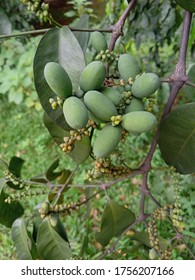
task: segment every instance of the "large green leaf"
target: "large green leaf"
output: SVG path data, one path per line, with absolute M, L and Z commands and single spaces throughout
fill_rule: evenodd
M 56 110 L 53 110 L 49 102 L 49 98 L 56 96 L 50 88 L 47 83 L 44 77 L 44 69 L 45 65 L 49 62 L 56 62 L 60 64 L 66 71 L 70 77 L 73 85 L 74 90 L 77 90 L 79 82 L 80 75 L 85 66 L 85 61 L 83 52 L 75 36 L 66 26 L 62 28 L 53 28 L 45 34 L 40 42 L 35 55 L 34 62 L 34 72 L 35 86 L 42 106 L 52 120 L 62 127 L 66 129 L 65 120 L 62 111 L 62 109 L 58 107 Z
M 195 12 L 195 0 L 173 0 L 184 9 L 192 12 Z
M 12 238 L 14 242 L 19 259 L 24 260 L 32 260 L 31 250 L 32 248 L 32 242 L 29 236 L 28 235 L 25 222 L 23 218 L 19 218 L 13 223 L 11 232 Z
M 18 218 L 23 215 L 24 211 L 23 207 L 22 206 L 19 202 L 14 202 L 8 203 L 4 201 L 8 198 L 8 195 L 3 191 L 3 187 L 1 187 L 0 190 L 0 223 L 1 223 L 7 227 L 11 227 L 14 221 Z
M 96 234 L 96 238 L 99 243 L 103 246 L 106 246 L 109 242 L 114 236 L 116 237 L 120 235 L 123 231 L 135 221 L 135 217 L 134 213 L 113 201 L 109 199 L 107 203 L 106 207 L 103 213 L 101 224 L 101 230 L 100 232 Z
M 8 17 L 2 8 L 0 8 L 0 35 L 6 35 L 11 33 L 12 29 L 12 25 Z
M 88 136 L 84 136 L 81 141 L 76 141 L 74 148 L 72 152 L 68 154 L 77 164 L 80 164 L 86 160 L 89 156 L 91 152 L 91 144 L 90 140 Z M 66 131 L 60 127 L 55 124 L 48 116 L 49 115 L 44 114 L 44 118 L 43 120 L 45 125 L 55 142 L 59 145 L 62 143 L 63 143 L 63 139 L 66 135 L 68 137 L 70 136 L 69 132 Z
M 70 259 L 72 255 L 70 247 L 68 242 L 64 241 L 61 236 L 57 233 L 51 225 L 49 219 L 50 218 L 45 218 L 41 224 L 38 230 L 37 241 L 37 248 L 40 255 L 44 260 L 61 260 Z
M 85 32 L 75 31 L 73 32 L 79 43 L 84 53 L 85 53 L 88 45 L 89 36 L 89 32 Z M 89 15 L 85 14 L 81 16 L 81 17 L 76 24 L 73 24 L 72 27 L 79 28 L 89 28 Z
M 184 174 L 189 174 L 195 172 L 195 103 L 190 103 L 179 106 L 166 117 L 162 123 L 160 127 L 159 138 L 159 145 L 163 158 L 168 165 L 174 166 L 179 173 Z

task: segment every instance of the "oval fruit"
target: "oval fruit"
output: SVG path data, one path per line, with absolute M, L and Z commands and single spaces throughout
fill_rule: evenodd
M 44 70 L 44 76 L 49 86 L 55 94 L 64 99 L 72 95 L 72 83 L 70 79 L 70 78 L 65 70 L 60 64 L 54 62 L 50 62 L 46 64 Z
M 117 147 L 122 137 L 122 129 L 120 126 L 116 126 L 114 127 L 111 125 L 107 125 L 100 131 L 96 139 L 95 140 L 93 150 L 95 156 L 99 158 L 104 158 L 110 155 Z
M 136 60 L 132 55 L 128 54 L 124 54 L 120 56 L 118 62 L 118 68 L 121 78 L 126 81 L 130 78 L 134 79 L 140 72 L 140 69 Z
M 108 48 L 106 39 L 104 35 L 100 32 L 99 31 L 95 31 L 94 33 L 93 31 L 90 37 L 91 43 L 94 49 L 98 52 L 100 52 L 101 50 L 105 51 Z
M 89 91 L 85 94 L 84 98 L 84 102 L 89 111 L 90 111 L 99 119 L 104 122 L 112 120 L 111 119 L 111 117 L 117 115 L 117 109 L 109 98 L 105 96 L 101 93 L 97 91 Z
M 107 97 L 112 101 L 115 106 L 118 106 L 120 103 L 122 99 L 122 97 L 119 91 L 112 87 L 103 87 L 103 89 L 101 91 L 102 94 Z
M 79 84 L 82 91 L 86 92 L 90 90 L 99 90 L 101 87 L 106 77 L 106 70 L 105 66 L 102 62 L 98 61 L 93 61 L 86 66 L 81 74 Z
M 141 133 L 150 131 L 151 130 L 157 125 L 157 121 L 156 117 L 152 113 L 145 111 L 134 111 L 136 112 L 132 112 L 128 113 L 123 116 L 121 124 L 124 129 L 133 134 L 137 135 Z
M 195 12 L 195 0 L 185 1 L 187 0 L 176 0 L 174 1 L 184 9 L 192 12 Z
M 102 120 L 98 119 L 91 111 L 88 111 L 89 119 L 90 120 L 94 121 L 97 125 L 98 124 L 102 123 Z
M 126 106 L 125 110 L 125 114 L 136 111 L 143 111 L 144 109 L 144 105 L 142 101 L 136 98 L 132 98 L 131 101 L 131 103 L 130 104 Z
M 80 129 L 85 127 L 88 121 L 88 113 L 87 109 L 85 105 L 79 98 L 73 96 L 66 99 L 63 105 L 63 113 L 67 123 L 74 129 Z
M 156 74 L 152 73 L 144 73 L 138 77 L 137 78 L 133 84 L 131 90 L 133 95 L 138 98 L 148 97 L 154 93 L 160 86 L 160 80 L 158 76 Z

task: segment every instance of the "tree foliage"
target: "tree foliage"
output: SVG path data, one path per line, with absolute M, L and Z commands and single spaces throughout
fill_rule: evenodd
M 0 222 L 11 230 L 18 257 L 22 259 L 65 259 L 86 257 L 89 247 L 89 233 L 93 233 L 92 244 L 98 248 L 97 258 L 113 258 L 118 244 L 125 236 L 132 245 L 135 239 L 147 253 L 147 258 L 152 255 L 150 250 L 154 250 L 158 259 L 174 259 L 174 250 L 182 241 L 190 258 L 194 258 L 192 236 L 182 211 L 182 185 L 186 182 L 180 174 L 194 174 L 194 133 L 195 129 L 194 116 L 194 102 L 185 104 L 186 86 L 190 87 L 190 94 L 193 95 L 193 74 L 186 75 L 187 47 L 190 40 L 190 29 L 193 16 L 190 11 L 185 11 L 173 1 L 122 1 L 122 6 L 110 0 L 107 4 L 106 11 L 110 21 L 107 25 L 97 29 L 104 34 L 97 40 L 105 40 L 102 44 L 105 48 L 99 51 L 96 42 L 89 37 L 89 33 L 95 30 L 89 29 L 90 19 L 86 14 L 72 27 L 60 26 L 49 12 L 45 13 L 42 4 L 36 6 L 33 0 L 29 4 L 41 18 L 55 25 L 42 38 L 36 50 L 33 65 L 35 87 L 44 111 L 44 124 L 53 139 L 62 151 L 62 156 L 70 156 L 75 163 L 75 167 L 71 172 L 65 168 L 59 170 L 59 160 L 55 160 L 47 169 L 45 174 L 37 175 L 28 180 L 23 179 L 21 171 L 24 163 L 22 159 L 14 157 L 7 163 L 0 161 L 5 176 L 0 180 Z M 57 95 L 50 87 L 44 73 L 45 66 L 51 62 L 58 63 L 69 77 L 72 84 L 73 91 L 67 99 Z M 72 237 L 66 227 L 67 219 L 79 211 L 87 222 L 84 239 L 80 253 L 75 253 L 72 244 Z M 82 113 L 78 107 L 74 114 L 70 113 L 68 108 L 64 106 L 68 98 L 72 98 L 72 107 L 82 104 L 87 112 L 88 123 L 83 127 L 72 127 L 67 114 L 79 119 Z M 31 209 L 31 219 L 28 219 L 28 208 L 21 205 L 21 198 L 36 196 L 39 194 L 43 195 L 35 209 Z M 92 202 L 104 195 L 105 199 L 102 205 L 102 218 L 98 209 L 98 231 Z M 77 173 L 86 164 L 91 167 L 83 181 L 78 183 L 74 180 Z M 164 59 L 163 47 L 176 57 L 174 69 L 166 65 L 168 61 Z M 2 10 L 1 30 L 2 34 L 11 33 L 5 11 Z M 172 178 L 173 188 L 167 191 L 162 182 L 158 181 L 159 175 L 163 177 L 167 175 Z M 148 43 L 139 62 L 135 49 L 139 51 L 146 46 L 142 42 Z M 162 95 L 164 82 L 171 85 L 166 89 L 167 99 Z M 136 197 L 137 204 L 130 203 L 131 196 Z M 105 76 L 97 70 L 99 66 L 105 70 Z M 82 190 L 77 198 L 74 191 L 77 189 Z M 118 193 L 126 203 L 121 203 L 117 197 Z M 156 65 L 147 66 L 152 58 Z M 131 193 L 126 198 L 126 186 Z M 194 49 L 190 44 L 189 57 Z M 134 152 L 141 154 L 141 158 L 134 156 Z M 125 63 L 120 64 L 121 57 L 125 58 Z M 142 145 L 142 154 L 139 147 L 136 143 Z M 90 63 L 92 71 L 87 71 Z M 164 80 L 163 75 L 170 75 Z M 124 38 L 120 38 L 124 31 Z M 87 91 L 83 85 L 87 84 Z M 162 229 L 166 229 L 166 236 Z

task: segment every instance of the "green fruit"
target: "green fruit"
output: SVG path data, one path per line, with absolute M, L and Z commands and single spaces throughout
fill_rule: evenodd
M 89 119 L 93 121 L 97 124 L 103 123 L 102 122 L 102 120 L 98 119 L 91 111 L 88 111 Z
M 56 227 L 58 223 L 59 217 L 60 216 L 56 213 L 51 213 L 49 217 L 49 220 L 52 227 Z
M 153 129 L 157 124 L 157 120 L 155 116 L 151 113 L 146 111 L 134 111 L 136 112 L 131 112 L 126 114 L 123 116 L 121 124 L 124 129 L 133 134 L 137 135 L 144 132 L 147 132 Z
M 122 99 L 122 97 L 119 91 L 112 87 L 103 87 L 103 89 L 101 91 L 102 94 L 106 96 L 112 101 L 115 106 L 118 106 L 120 103 Z
M 154 248 L 153 248 L 149 250 L 149 257 L 151 260 L 155 260 L 159 259 L 159 256 L 157 252 Z
M 96 139 L 95 139 L 93 151 L 95 156 L 99 158 L 104 158 L 110 155 L 117 147 L 122 137 L 122 129 L 120 126 L 116 126 L 114 127 L 111 125 L 107 125 L 100 131 Z
M 192 12 L 195 12 L 195 0 L 176 0 L 174 1 L 184 9 Z
M 101 87 L 106 77 L 106 70 L 105 66 L 102 62 L 98 61 L 93 61 L 86 66 L 81 74 L 79 84 L 82 91 L 86 92 L 90 90 L 99 90 Z
M 94 49 L 98 52 L 100 52 L 101 50 L 105 51 L 108 48 L 106 39 L 104 35 L 100 32 L 98 31 L 96 31 L 92 33 L 90 37 L 91 43 Z
M 138 98 L 148 97 L 154 93 L 160 86 L 160 80 L 158 76 L 156 74 L 152 73 L 144 73 L 138 77 L 137 78 L 133 84 L 131 90 L 133 95 Z
M 70 78 L 65 70 L 60 64 L 54 62 L 50 62 L 46 64 L 44 70 L 44 75 L 47 82 L 49 86 L 55 94 L 64 99 L 72 95 L 72 83 L 70 79 Z
M 109 121 L 110 121 L 112 116 L 117 115 L 117 110 L 113 103 L 109 98 L 105 96 L 101 93 L 97 91 L 89 91 L 85 94 L 84 98 L 84 102 L 89 111 L 90 111 L 99 119 L 104 122 Z
M 126 106 L 125 110 L 125 114 L 136 111 L 143 111 L 144 109 L 144 105 L 142 101 L 136 98 L 132 98 L 131 101 L 131 103 L 127 106 Z
M 88 121 L 88 113 L 87 109 L 85 105 L 79 98 L 73 96 L 66 99 L 63 105 L 63 112 L 67 123 L 74 129 L 80 129 L 85 127 Z
M 43 202 L 41 205 L 40 209 L 39 210 L 40 213 L 43 214 L 47 214 L 49 211 L 49 203 L 47 202 Z
M 118 66 L 118 68 L 121 78 L 126 81 L 130 78 L 134 79 L 140 72 L 140 70 L 137 62 L 134 57 L 129 54 L 124 54 L 119 57 Z

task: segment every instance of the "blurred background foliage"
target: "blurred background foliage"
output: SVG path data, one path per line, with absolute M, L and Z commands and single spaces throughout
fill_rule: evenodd
M 27 179 L 44 172 L 56 158 L 60 159 L 59 168 L 73 169 L 74 163 L 70 158 L 62 156 L 58 147 L 54 144 L 42 122 L 42 110 L 34 88 L 32 64 L 36 48 L 42 36 L 27 36 L 18 38 L 0 40 L 0 120 L 0 158 L 8 162 L 12 156 L 22 157 L 25 161 L 22 176 Z M 137 58 L 143 71 L 152 71 L 157 73 L 161 78 L 169 76 L 175 64 L 178 53 L 183 10 L 172 1 L 166 0 L 142 0 L 131 13 L 124 27 L 124 36 L 117 41 L 116 48 L 119 52 L 130 52 Z M 104 195 L 100 193 L 92 201 L 77 212 L 65 218 L 68 233 L 71 238 L 70 242 L 75 254 L 80 254 L 84 257 L 90 256 L 96 258 L 99 253 L 100 246 L 95 240 L 93 230 L 99 229 L 101 216 L 105 203 Z M 51 2 L 52 12 L 57 20 L 59 7 L 63 7 L 63 16 L 59 16 L 63 23 L 74 23 L 83 14 L 87 12 L 90 16 L 91 27 L 102 28 L 114 24 L 127 6 L 128 1 L 123 0 L 93 1 L 79 0 L 81 1 L 45 1 Z M 36 28 L 44 28 L 46 25 L 40 25 L 36 15 L 28 12 L 20 0 L 7 0 L 0 2 L 0 9 L 1 19 L 7 23 L 7 29 L 0 27 L 1 34 L 9 34 L 15 32 L 32 30 Z M 157 148 L 153 162 L 154 169 L 151 173 L 149 182 L 154 194 L 160 202 L 168 203 L 173 199 L 175 190 L 173 178 L 168 170 L 164 173 L 161 169 L 166 167 Z M 195 210 L 195 181 L 194 176 L 180 176 L 180 180 L 183 187 L 181 194 L 181 204 L 186 223 L 185 233 L 191 236 L 192 244 L 195 237 L 195 222 L 194 218 Z M 139 202 L 138 188 L 139 178 L 133 178 L 132 180 L 109 189 L 109 196 L 119 202 L 129 207 L 137 214 Z M 135 165 L 143 159 L 150 145 L 151 135 L 143 135 L 135 140 L 134 136 L 128 138 L 125 146 L 121 152 L 126 158 L 126 162 L 130 162 Z M 119 242 L 119 250 L 109 257 L 115 259 L 149 259 L 148 249 L 136 241 L 130 240 L 128 234 Z M 0 225 L 0 259 L 13 259 L 17 258 L 10 234 L 6 227 Z M 193 21 L 189 44 L 188 63 L 188 70 L 193 66 L 195 53 L 195 22 Z M 163 84 L 159 93 L 158 102 L 155 112 L 160 112 L 167 100 L 169 93 L 169 85 Z M 76 184 L 85 181 L 85 174 L 92 166 L 90 159 L 81 166 L 75 180 Z M 178 259 L 189 259 L 190 255 L 183 245 L 177 245 L 173 252 L 173 258 Z M 86 195 L 85 191 L 79 189 L 68 191 L 66 199 L 78 200 Z M 22 202 L 25 207 L 31 209 L 39 202 L 38 198 L 28 198 Z M 189 101 L 195 97 L 192 89 L 186 100 L 185 89 L 181 94 L 178 102 Z M 160 232 L 163 237 L 167 238 L 167 227 L 161 227 Z M 83 240 L 83 246 L 77 245 L 82 243 L 79 239 Z M 111 35 L 106 34 L 108 41 Z M 137 230 L 143 230 L 140 225 Z M 152 206 L 148 204 L 148 211 Z

